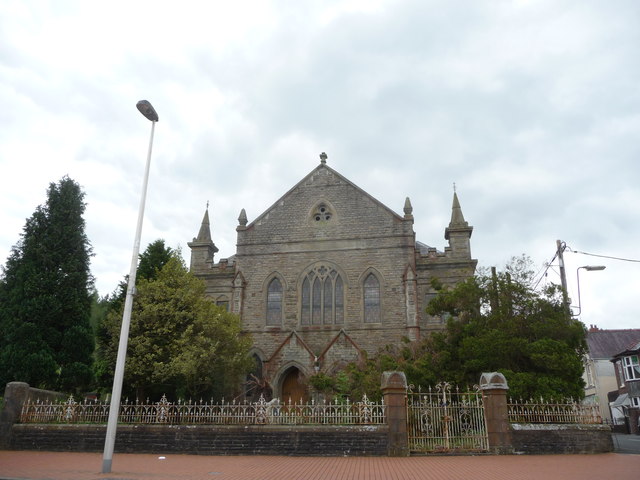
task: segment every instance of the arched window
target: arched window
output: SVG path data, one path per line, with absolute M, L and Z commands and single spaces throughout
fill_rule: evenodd
M 301 324 L 310 324 L 310 310 L 311 300 L 310 283 L 308 277 L 305 277 L 302 287 L 302 299 Z
M 302 285 L 301 296 L 301 325 L 342 324 L 344 320 L 344 292 L 343 281 L 340 275 L 335 269 L 320 265 L 305 275 Z
M 371 272 L 366 278 L 364 282 L 364 321 L 367 323 L 378 323 L 381 321 L 380 302 L 380 283 L 376 276 Z
M 225 308 L 225 310 L 229 311 L 229 300 L 227 296 L 225 295 L 220 295 L 216 300 L 216 305 Z
M 320 324 L 322 319 L 322 306 L 321 302 L 322 298 L 321 291 L 321 283 L 320 279 L 316 277 L 313 282 L 312 295 L 312 324 Z
M 282 321 L 282 309 L 283 291 L 281 281 L 277 278 L 273 278 L 268 285 L 267 294 L 267 325 L 280 325 Z
M 344 291 L 342 278 L 338 275 L 335 280 L 335 314 L 336 324 L 342 324 L 344 317 Z

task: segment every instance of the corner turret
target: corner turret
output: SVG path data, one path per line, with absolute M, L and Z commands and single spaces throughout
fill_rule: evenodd
M 470 245 L 470 239 L 473 229 L 464 218 L 456 192 L 454 190 L 451 219 L 449 225 L 445 230 L 445 239 L 448 240 L 451 251 L 453 257 L 471 258 Z
M 191 272 L 201 271 L 212 267 L 214 260 L 214 256 L 218 251 L 218 249 L 212 241 L 211 236 L 208 208 L 207 206 L 197 237 L 193 238 L 193 242 L 188 242 L 188 245 L 191 250 L 191 255 L 190 268 Z

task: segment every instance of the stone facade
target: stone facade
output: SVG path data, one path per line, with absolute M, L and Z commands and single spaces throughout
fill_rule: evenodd
M 473 228 L 465 221 L 457 196 L 454 191 L 451 220 L 444 233 L 449 245 L 441 251 L 416 241 L 411 203 L 407 197 L 402 215 L 397 214 L 327 165 L 326 155 L 321 154 L 321 163 L 266 211 L 249 223 L 243 208 L 238 219 L 236 255 L 215 263 L 214 254 L 218 251 L 211 238 L 208 211 L 206 211 L 198 236 L 188 244 L 191 249 L 191 271 L 206 282 L 208 297 L 240 316 L 244 330 L 253 336 L 256 375 L 269 383 L 276 397 L 306 396 L 306 378 L 318 372 L 332 373 L 351 361 L 358 360 L 364 352 L 373 354 L 386 344 L 398 344 L 402 339 L 417 340 L 423 334 L 443 327 L 443 319 L 430 317 L 424 313 L 426 305 L 435 294 L 432 281 L 451 286 L 473 275 L 477 261 L 471 258 L 470 239 Z

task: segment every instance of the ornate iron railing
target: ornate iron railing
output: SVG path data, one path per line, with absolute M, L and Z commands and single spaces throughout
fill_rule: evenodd
M 473 389 L 461 390 L 457 387 L 453 388 L 448 382 L 441 382 L 432 390 L 430 386 L 426 391 L 413 392 L 413 386 L 409 386 L 408 401 L 408 437 L 410 451 L 437 452 L 487 451 L 489 447 L 482 396 L 477 385 Z
M 511 399 L 508 404 L 508 414 L 510 423 L 562 424 L 602 424 L 602 419 L 598 404 L 583 404 L 573 400 L 569 400 L 562 402 L 549 401 L 542 399 L 536 400 L 518 401 Z
M 124 402 L 120 407 L 119 422 L 129 424 L 145 424 L 194 425 L 198 424 L 221 425 L 262 425 L 266 424 L 287 425 L 309 424 L 314 425 L 372 425 L 385 423 L 385 404 L 371 402 L 365 394 L 360 402 L 339 401 L 304 404 L 300 403 L 281 403 L 277 399 L 267 402 L 262 395 L 257 402 L 248 403 L 224 402 L 169 402 L 165 396 L 157 403 Z M 20 419 L 20 423 L 107 423 L 110 404 L 93 401 L 76 402 L 71 395 L 65 403 L 56 403 L 28 402 L 24 404 Z

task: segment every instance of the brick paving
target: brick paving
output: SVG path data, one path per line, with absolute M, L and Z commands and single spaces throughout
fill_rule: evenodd
M 102 453 L 73 453 L 18 451 L 0 451 L 0 479 L 61 480 L 296 480 L 463 480 L 591 480 L 637 480 L 640 476 L 640 455 L 624 455 L 615 453 L 592 455 L 500 456 L 413 457 L 407 458 L 372 457 L 319 457 L 166 455 L 162 460 L 159 455 L 143 454 L 114 454 L 112 473 L 101 474 Z

